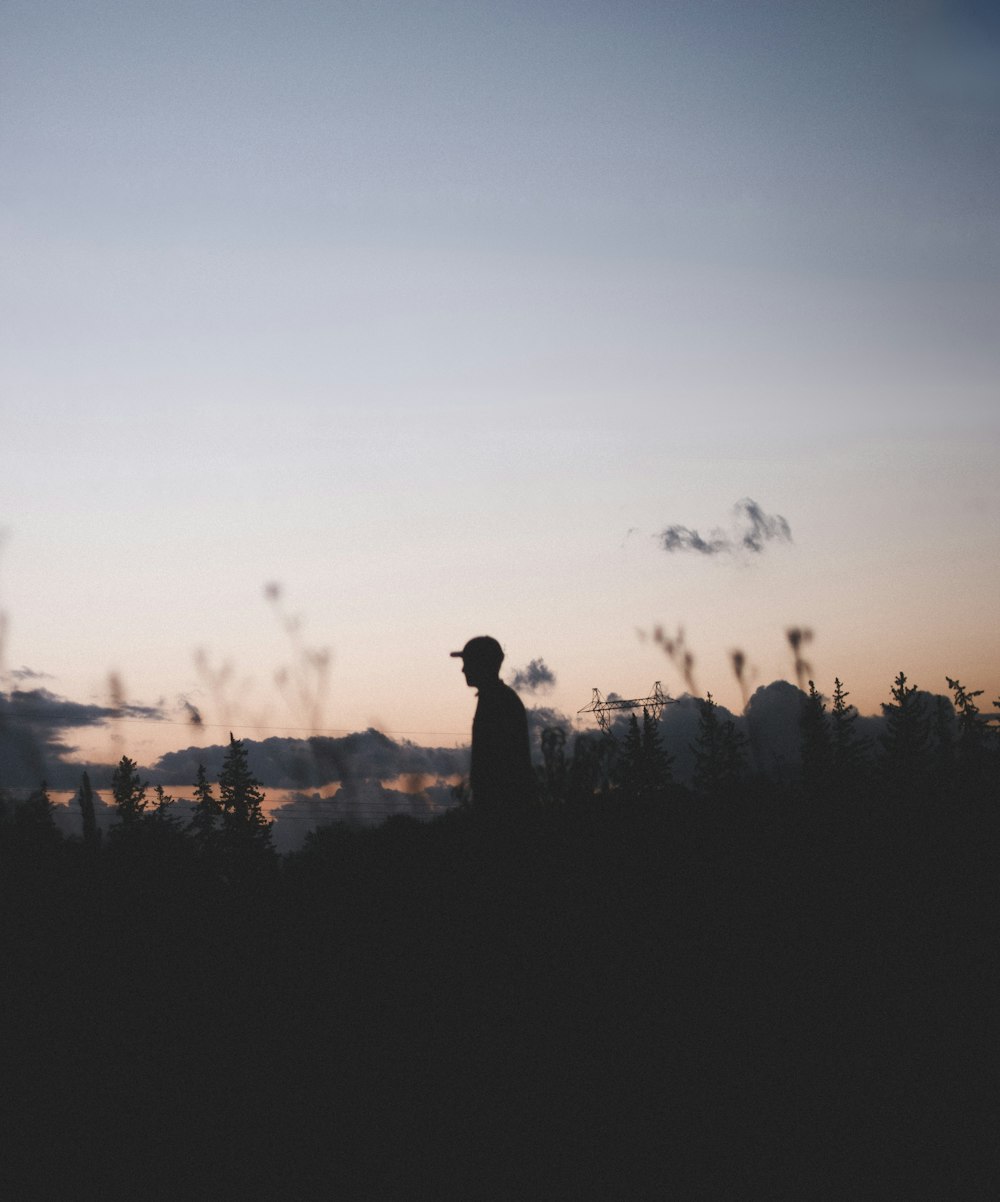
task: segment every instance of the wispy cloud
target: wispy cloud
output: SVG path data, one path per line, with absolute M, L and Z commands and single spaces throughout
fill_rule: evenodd
M 707 556 L 734 555 L 743 552 L 760 555 L 770 542 L 792 542 L 791 528 L 784 516 L 767 514 L 757 502 L 750 498 L 744 498 L 735 504 L 733 521 L 728 531 L 716 527 L 704 536 L 697 530 L 681 525 L 670 525 L 656 536 L 663 549 L 669 553 L 688 551 Z
M 6 673 L 11 679 L 20 682 L 35 680 L 55 679 L 52 675 L 48 673 L 39 671 L 24 666 L 19 669 L 11 669 Z
M 534 692 L 551 688 L 556 682 L 556 677 L 541 658 L 531 660 L 524 668 L 515 670 L 511 682 L 512 687 L 519 691 Z

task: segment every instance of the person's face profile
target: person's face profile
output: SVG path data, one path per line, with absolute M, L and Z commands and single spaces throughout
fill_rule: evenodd
M 474 657 L 463 658 L 462 671 L 469 687 L 480 687 L 489 676 L 482 661 Z

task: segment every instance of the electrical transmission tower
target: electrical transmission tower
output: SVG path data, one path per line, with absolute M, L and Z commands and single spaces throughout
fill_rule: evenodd
M 651 696 L 635 699 L 605 698 L 598 689 L 594 687 L 591 703 L 577 712 L 581 714 L 586 713 L 594 713 L 601 730 L 607 733 L 611 733 L 612 713 L 620 710 L 646 709 L 654 720 L 658 720 L 665 705 L 674 703 L 675 699 L 663 693 L 660 682 L 656 680 Z

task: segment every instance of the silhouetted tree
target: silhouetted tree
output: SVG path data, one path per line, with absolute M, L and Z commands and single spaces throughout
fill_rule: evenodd
M 709 692 L 704 699 L 699 701 L 699 725 L 692 748 L 695 758 L 693 782 L 696 791 L 706 796 L 715 796 L 731 788 L 744 777 L 746 770 L 746 739 L 736 728 L 731 718 L 724 721 L 720 720 L 717 703 Z
M 643 780 L 642 745 L 642 738 L 636 714 L 631 713 L 628 719 L 626 733 L 617 766 L 618 781 L 628 800 L 637 800 L 641 797 Z
M 77 797 L 77 801 L 81 811 L 82 821 L 82 832 L 84 845 L 90 852 L 96 852 L 99 838 L 93 793 L 88 773 L 84 771 L 82 775 L 80 789 Z
M 568 780 L 568 766 L 565 752 L 566 730 L 556 725 L 542 730 L 540 741 L 543 762 L 540 771 L 540 789 L 542 800 L 549 804 L 565 802 Z
M 881 703 L 886 726 L 881 737 L 883 780 L 890 788 L 903 796 L 913 792 L 924 792 L 927 786 L 930 755 L 930 725 L 923 698 L 915 685 L 908 685 L 906 675 L 900 670 L 891 689 L 892 703 Z
M 859 715 L 857 708 L 848 702 L 849 692 L 845 690 L 839 676 L 835 680 L 830 715 L 830 732 L 831 771 L 834 785 L 838 790 L 857 782 L 867 755 L 868 743 L 859 738 L 854 727 Z
M 112 777 L 112 792 L 121 830 L 128 830 L 136 828 L 147 807 L 146 784 L 140 780 L 136 763 L 124 755 L 114 770 Z
M 248 753 L 242 741 L 236 740 L 230 731 L 230 743 L 226 752 L 219 778 L 219 799 L 222 813 L 224 841 L 229 849 L 240 853 L 244 851 L 257 852 L 271 852 L 271 823 L 264 816 L 262 808 L 264 797 L 260 784 L 250 771 L 248 764 Z
M 645 803 L 657 798 L 662 798 L 671 779 L 671 759 L 664 750 L 657 723 L 650 715 L 648 709 L 644 706 L 641 728 L 636 714 L 630 715 L 620 762 L 621 781 L 628 798 Z
M 172 842 L 183 842 L 184 837 L 180 823 L 172 812 L 177 800 L 166 792 L 162 784 L 156 784 L 154 788 L 154 801 L 148 819 L 150 827 L 155 833 L 156 838 L 161 841 L 166 840 Z
M 953 692 L 957 729 L 956 749 L 959 784 L 962 788 L 973 787 L 981 783 L 988 764 L 989 736 L 988 726 L 981 714 L 975 699 L 983 694 L 983 690 L 967 691 L 958 680 L 946 677 L 947 685 Z
M 217 844 L 219 832 L 219 823 L 222 811 L 219 803 L 213 794 L 211 784 L 207 779 L 205 767 L 199 762 L 194 793 L 195 801 L 190 820 L 196 846 L 203 852 L 207 852 Z
M 671 783 L 673 758 L 664 749 L 658 722 L 649 713 L 644 706 L 642 728 L 642 751 L 646 789 L 650 797 L 663 796 Z
M 568 769 L 567 801 L 570 806 L 577 807 L 589 805 L 599 795 L 607 793 L 617 751 L 614 739 L 609 735 L 594 736 L 578 735 L 574 742 L 573 757 Z
M 14 824 L 18 842 L 22 847 L 37 850 L 51 847 L 61 841 L 61 836 L 55 822 L 52 803 L 44 780 L 37 789 L 33 790 L 25 800 L 17 804 L 14 809 Z
M 25 799 L 18 801 L 5 791 L 0 790 L 0 849 L 17 857 L 22 855 L 35 864 L 37 856 L 45 856 L 61 842 L 61 835 L 55 823 L 52 806 L 45 781 Z
M 803 783 L 808 793 L 814 796 L 827 792 L 831 784 L 830 773 L 832 757 L 831 740 L 825 701 L 816 688 L 814 681 L 808 680 L 808 694 L 803 698 L 800 715 L 801 758 Z
M 943 696 L 935 696 L 929 722 L 929 728 L 933 738 L 933 752 L 932 775 L 935 787 L 939 790 L 948 790 L 955 786 L 956 753 L 955 742 L 955 713 L 949 699 Z
M 48 791 L 46 782 L 42 781 L 38 789 L 33 790 L 25 800 L 16 806 L 15 813 L 15 823 L 25 827 L 56 829 L 52 804 Z

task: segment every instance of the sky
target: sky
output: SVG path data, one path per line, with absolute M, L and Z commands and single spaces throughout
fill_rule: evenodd
M 193 744 L 303 732 L 378 731 L 436 748 L 467 741 L 474 702 L 449 651 L 486 632 L 505 645 L 507 678 L 539 659 L 549 671 L 526 699 L 574 716 L 596 689 L 626 696 L 707 691 L 735 710 L 743 704 L 729 656 L 744 651 L 750 687 L 795 677 L 787 629 L 811 631 L 802 651 L 823 693 L 839 675 L 863 713 L 876 713 L 898 671 L 936 693 L 950 674 L 991 700 L 1000 694 L 1000 472 L 1000 18 L 987 3 L 597 2 L 451 2 L 6 2 L 0 10 L 0 608 L 2 689 L 38 689 L 79 707 L 118 707 L 121 717 L 63 731 L 81 757 L 125 752 L 143 764 Z M 695 660 L 690 681 L 663 648 L 680 634 Z

